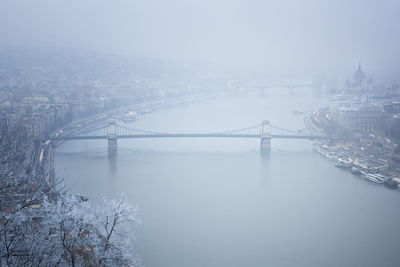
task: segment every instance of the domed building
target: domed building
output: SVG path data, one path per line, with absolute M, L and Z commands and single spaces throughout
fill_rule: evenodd
M 362 69 L 361 65 L 359 62 L 358 68 L 354 73 L 352 79 L 347 79 L 345 83 L 345 90 L 349 92 L 361 94 L 365 94 L 371 82 L 367 82 L 367 77 L 363 70 Z
M 366 76 L 364 72 L 361 67 L 361 65 L 359 62 L 358 68 L 353 75 L 353 82 L 356 83 L 356 84 L 361 86 L 366 80 Z

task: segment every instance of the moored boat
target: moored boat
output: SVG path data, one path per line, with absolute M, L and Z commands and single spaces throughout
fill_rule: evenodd
M 381 184 L 385 182 L 385 180 L 386 180 L 384 176 L 378 174 L 366 173 L 362 171 L 361 172 L 364 176 L 364 177 L 370 181 L 374 182 L 375 183 Z
M 313 149 L 325 157 L 329 159 L 336 159 L 338 158 L 338 154 L 336 152 L 332 151 L 325 145 L 320 144 L 316 143 L 313 144 Z
M 400 178 L 392 178 L 391 180 L 397 184 L 398 188 L 400 188 Z
M 352 167 L 352 162 L 354 161 L 350 158 L 344 157 L 338 157 L 337 159 L 337 163 L 335 165 L 336 167 L 343 168 L 348 168 Z
M 356 175 L 360 175 L 361 174 L 361 170 L 359 169 L 360 168 L 352 167 L 350 171 L 352 171 L 350 172 Z
M 398 183 L 392 180 L 392 179 L 388 179 L 384 182 L 384 186 L 390 189 L 397 189 L 398 187 Z
M 302 115 L 304 112 L 296 110 L 293 110 L 292 113 L 294 115 Z
M 131 122 L 138 120 L 138 117 L 136 116 L 126 116 L 121 119 L 126 123 Z

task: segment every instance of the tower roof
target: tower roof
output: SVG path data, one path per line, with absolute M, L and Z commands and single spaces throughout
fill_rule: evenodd
M 356 80 L 364 80 L 366 79 L 366 75 L 365 74 L 361 68 L 361 64 L 359 62 L 358 68 L 353 75 L 353 79 Z

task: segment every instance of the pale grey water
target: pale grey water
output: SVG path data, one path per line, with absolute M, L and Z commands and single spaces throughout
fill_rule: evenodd
M 107 144 L 105 140 L 66 142 L 56 150 L 56 168 L 59 173 L 63 171 L 65 182 L 72 190 L 91 197 L 95 201 L 103 197 L 118 197 L 123 191 L 131 201 L 139 206 L 142 221 L 136 246 L 146 266 L 318 266 L 400 266 L 400 191 L 392 191 L 364 180 L 336 167 L 329 161 L 312 151 L 310 142 L 297 140 L 272 140 L 272 153 L 268 159 L 260 157 L 259 140 L 215 139 L 150 139 L 146 140 L 119 140 L 118 159 L 113 163 L 107 159 Z M 293 95 L 276 91 L 261 97 L 251 96 L 222 98 L 168 109 L 144 116 L 129 126 L 149 130 L 174 132 L 181 131 L 220 131 L 240 128 L 260 123 L 264 119 L 270 119 L 272 124 L 293 129 L 304 128 L 301 116 L 292 116 L 292 110 L 308 110 L 328 104 L 328 97 L 316 96 L 308 92 L 299 92 Z

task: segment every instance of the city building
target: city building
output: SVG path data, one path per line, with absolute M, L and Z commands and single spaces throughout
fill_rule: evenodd
M 367 79 L 367 77 L 365 73 L 362 69 L 361 64 L 359 64 L 357 69 L 354 73 L 351 79 L 346 79 L 344 86 L 344 91 L 347 93 L 351 93 L 361 95 L 365 97 L 366 99 L 368 96 L 368 94 L 372 87 L 372 79 Z
M 390 114 L 384 111 L 380 106 L 364 102 L 358 99 L 349 99 L 347 100 L 342 99 L 331 102 L 330 109 L 331 118 L 339 125 L 351 131 L 361 133 L 366 133 L 387 132 L 390 127 Z

